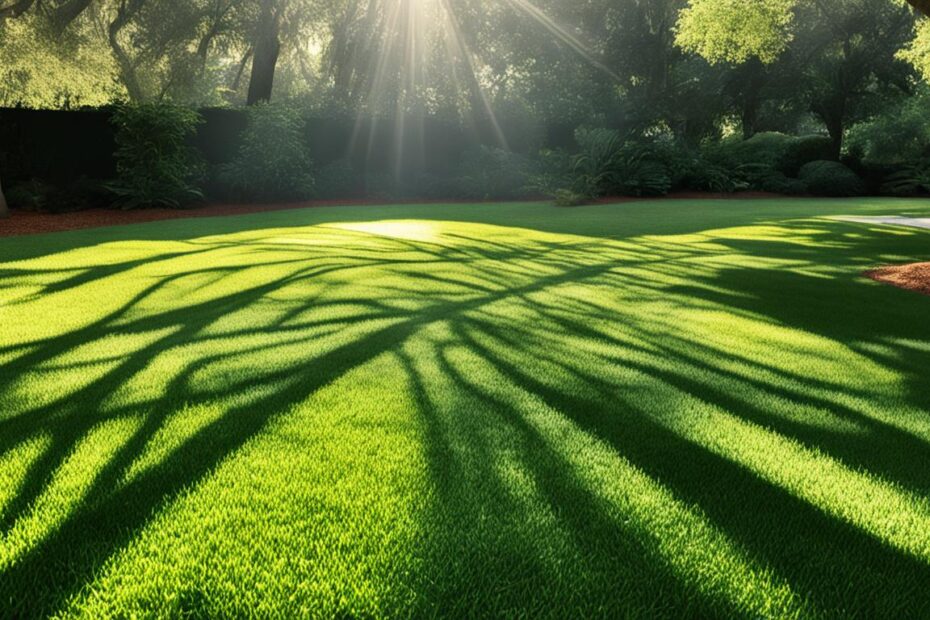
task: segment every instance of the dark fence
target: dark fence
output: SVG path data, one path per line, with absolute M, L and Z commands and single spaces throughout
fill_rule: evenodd
M 427 174 L 439 177 L 452 176 L 464 152 L 480 144 L 495 146 L 501 145 L 501 134 L 490 121 L 460 124 L 431 117 L 408 117 L 401 119 L 364 119 L 360 121 L 310 118 L 306 124 L 306 139 L 313 161 L 320 166 L 347 158 L 358 171 L 365 173 Z M 110 121 L 112 108 L 68 111 L 0 109 L 0 171 L 4 184 L 35 177 L 56 184 L 65 184 L 83 176 L 95 179 L 107 179 L 115 176 L 114 131 Z M 230 161 L 237 152 L 241 135 L 247 123 L 246 112 L 236 109 L 203 109 L 204 121 L 192 142 L 208 163 L 214 165 Z M 531 154 L 544 146 L 565 146 L 571 140 L 571 128 L 556 125 L 546 126 L 526 118 L 506 118 L 499 121 L 505 144 L 516 152 Z

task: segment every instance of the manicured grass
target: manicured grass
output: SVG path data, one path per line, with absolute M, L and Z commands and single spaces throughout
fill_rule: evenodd
M 870 282 L 858 274 L 870 265 L 930 259 L 930 232 L 836 221 L 830 214 L 930 214 L 925 202 L 774 200 L 639 203 L 562 210 L 540 204 L 370 207 L 299 210 L 220 219 L 187 220 L 0 240 L 0 615 L 231 617 L 493 615 L 522 616 L 929 617 L 930 598 L 930 298 Z

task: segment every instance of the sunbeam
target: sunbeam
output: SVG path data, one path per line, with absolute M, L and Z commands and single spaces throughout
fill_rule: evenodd
M 393 160 L 391 167 L 395 180 L 415 175 L 422 160 L 422 120 L 430 110 L 430 98 L 438 83 L 444 81 L 450 84 L 460 100 L 467 102 L 461 111 L 463 118 L 476 136 L 483 121 L 489 126 L 495 146 L 509 151 L 508 140 L 495 111 L 492 96 L 482 75 L 485 64 L 470 44 L 451 0 L 393 0 L 382 5 L 375 34 L 375 53 L 372 58 L 371 79 L 358 113 L 348 151 L 355 153 L 366 127 L 368 131 L 365 153 L 366 162 L 374 159 L 382 118 L 392 118 L 390 154 Z M 495 0 L 510 7 L 553 36 L 557 42 L 612 80 L 620 80 L 577 35 L 530 0 Z

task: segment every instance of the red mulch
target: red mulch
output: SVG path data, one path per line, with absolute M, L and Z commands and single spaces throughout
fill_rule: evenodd
M 930 262 L 925 262 L 879 268 L 865 272 L 864 275 L 876 281 L 886 283 L 901 288 L 921 293 L 930 296 Z
M 387 202 L 383 201 L 320 201 L 267 205 L 237 205 L 219 204 L 184 210 L 166 209 L 143 209 L 127 211 L 112 209 L 94 209 L 62 214 L 41 213 L 13 210 L 9 219 L 0 219 L 0 237 L 26 235 L 173 219 L 197 217 L 215 217 L 269 211 L 326 206 L 383 205 Z M 782 197 L 777 195 L 760 192 L 746 192 L 726 194 L 684 192 L 647 200 L 703 199 L 753 199 Z M 641 201 L 647 199 L 619 197 L 599 200 L 597 204 L 604 204 Z M 405 201 L 399 204 L 412 204 L 417 202 L 428 204 L 440 202 L 447 203 L 466 203 L 474 201 L 434 201 Z
M 57 214 L 12 210 L 10 219 L 0 219 L 0 237 L 13 236 L 92 228 L 174 219 L 198 217 L 212 217 L 244 214 L 262 211 L 271 211 L 316 206 L 323 203 L 297 203 L 295 204 L 261 205 L 210 205 L 198 208 L 181 210 L 161 208 L 130 210 L 106 209 L 92 209 L 68 213 Z

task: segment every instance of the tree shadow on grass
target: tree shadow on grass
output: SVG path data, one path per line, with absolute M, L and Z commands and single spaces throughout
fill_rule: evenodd
M 759 476 L 756 472 L 694 443 L 651 418 L 656 414 L 624 393 L 627 386 L 597 369 L 627 364 L 629 360 L 602 356 L 592 368 L 525 329 L 527 317 L 542 317 L 535 331 L 556 330 L 599 342 L 610 338 L 592 322 L 623 322 L 634 338 L 613 343 L 634 352 L 636 339 L 649 344 L 639 353 L 665 356 L 671 365 L 640 364 L 636 372 L 683 395 L 699 395 L 732 413 L 892 478 L 918 485 L 924 478 L 906 479 L 907 468 L 890 453 L 904 444 L 925 455 L 917 439 L 863 419 L 884 450 L 878 459 L 862 453 L 865 443 L 849 450 L 845 436 L 825 430 L 810 432 L 768 416 L 764 410 L 707 384 L 718 376 L 805 406 L 829 407 L 831 403 L 769 381 L 717 369 L 695 373 L 716 350 L 689 347 L 687 340 L 661 339 L 661 321 L 566 299 L 549 312 L 536 294 L 557 292 L 561 286 L 596 285 L 601 294 L 613 287 L 624 303 L 635 305 L 665 295 L 673 305 L 689 298 L 724 311 L 767 318 L 844 342 L 874 338 L 861 328 L 877 324 L 873 315 L 851 330 L 810 319 L 813 315 L 772 307 L 767 287 L 795 287 L 816 298 L 840 281 L 849 294 L 868 290 L 869 285 L 833 279 L 810 289 L 794 275 L 761 285 L 758 268 L 690 269 L 707 286 L 685 289 L 658 282 L 650 293 L 634 289 L 618 270 L 635 267 L 667 278 L 688 266 L 686 261 L 730 254 L 756 256 L 754 246 L 726 251 L 651 244 L 538 240 L 514 243 L 462 234 L 448 245 L 391 238 L 376 249 L 347 240 L 327 248 L 283 249 L 268 241 L 251 249 L 273 248 L 294 257 L 276 264 L 284 273 L 254 286 L 166 309 L 138 312 L 143 303 L 181 278 L 218 272 L 210 268 L 161 277 L 119 309 L 75 331 L 21 345 L 26 350 L 0 379 L 0 393 L 15 386 L 18 373 L 57 363 L 58 358 L 114 330 L 134 334 L 169 332 L 123 356 L 110 370 L 67 395 L 0 420 L 0 455 L 33 437 L 49 435 L 52 445 L 30 468 L 4 513 L 4 527 L 13 526 L 31 509 L 76 445 L 106 418 L 138 419 L 138 426 L 94 476 L 78 507 L 0 573 L 0 596 L 14 616 L 46 616 L 90 584 L 107 559 L 131 542 L 162 507 L 208 476 L 226 458 L 264 430 L 268 422 L 353 369 L 389 351 L 397 351 L 429 325 L 451 324 L 456 339 L 528 395 L 536 395 L 689 503 L 697 505 L 719 529 L 788 581 L 795 591 L 829 614 L 917 613 L 930 609 L 922 584 L 930 581 L 927 564 L 887 545 Z M 440 353 L 437 366 L 457 392 L 515 438 L 515 454 L 583 558 L 593 556 L 604 539 L 630 552 L 591 570 L 622 569 L 644 586 L 641 592 L 628 591 L 629 604 L 660 613 L 736 614 L 729 600 L 703 594 L 699 576 L 673 574 L 648 541 L 649 532 L 627 526 L 606 514 L 596 493 L 566 470 L 565 461 L 518 410 L 455 369 Z M 499 448 L 481 439 L 482 428 L 455 421 L 456 410 L 441 414 L 418 377 L 417 359 L 403 357 L 423 417 L 436 487 L 448 509 L 439 528 L 459 536 L 435 533 L 438 554 L 459 553 L 470 532 L 449 523 L 450 515 L 482 510 L 459 485 L 468 476 L 494 480 Z M 158 353 L 211 339 L 252 338 L 270 333 L 287 339 L 197 357 L 169 380 L 162 395 L 155 402 L 107 408 L 109 396 L 143 371 Z M 508 558 L 495 565 L 485 546 L 482 553 L 463 554 L 447 581 L 433 585 L 433 612 L 446 603 L 466 613 L 514 602 L 493 580 L 507 580 Z M 253 395 L 231 405 L 162 460 L 126 480 L 139 454 L 180 406 L 217 401 L 230 393 Z M 563 577 L 532 557 L 532 545 L 525 540 L 508 548 L 522 575 L 525 599 L 540 585 L 558 586 Z M 561 354 L 565 372 L 557 379 L 533 374 L 474 335 L 483 332 L 530 361 Z M 371 282 L 369 290 L 346 297 L 324 298 L 301 286 L 321 282 L 338 292 L 355 269 L 373 269 L 392 282 Z M 210 333 L 217 324 L 284 292 L 290 291 L 277 317 Z M 234 358 L 252 363 L 248 371 L 211 388 L 197 384 L 200 372 Z M 875 359 L 914 382 L 922 355 L 899 360 Z M 503 488 L 488 491 L 513 523 L 522 511 Z M 267 355 L 305 341 L 306 348 L 277 366 L 263 367 Z M 820 254 L 804 250 L 803 257 L 774 243 L 760 254 L 811 262 Z M 480 472 L 464 472 L 451 445 L 467 445 Z M 524 314 L 474 319 L 502 302 L 516 305 Z M 478 574 L 485 603 L 455 593 Z M 318 341 L 339 327 L 360 331 L 325 347 Z M 328 305 L 356 307 L 344 321 L 324 315 Z M 878 335 L 920 338 L 921 333 L 884 330 Z M 840 245 L 847 261 L 860 259 L 855 249 Z M 222 269 L 249 268 L 248 260 Z M 915 316 L 913 306 L 900 316 Z
M 127 407 L 108 414 L 114 417 L 142 419 L 138 427 L 95 475 L 79 506 L 32 548 L 28 549 L 0 574 L 0 594 L 15 615 L 46 615 L 86 585 L 108 556 L 128 543 L 164 504 L 209 474 L 222 460 L 261 432 L 269 421 L 354 368 L 387 351 L 394 350 L 421 327 L 508 296 L 514 291 L 504 288 L 493 292 L 481 291 L 462 301 L 435 300 L 430 307 L 401 313 L 365 298 L 338 301 L 370 310 L 370 314 L 387 321 L 387 326 L 377 325 L 365 333 L 330 350 L 293 361 L 281 369 L 253 369 L 254 377 L 232 384 L 233 392 L 265 391 L 244 405 L 229 407 L 220 418 L 203 427 L 165 459 L 125 482 L 125 477 L 139 454 L 164 424 L 173 404 L 196 404 L 202 397 L 190 392 L 192 375 L 215 360 L 205 357 L 173 378 L 164 395 L 151 407 Z M 142 347 L 123 358 L 115 368 L 64 398 L 2 420 L 6 450 L 34 436 L 51 435 L 51 447 L 33 464 L 5 513 L 7 527 L 16 523 L 36 501 L 78 442 L 100 423 L 107 396 L 142 370 L 156 353 L 200 339 L 205 328 L 293 283 L 361 266 L 390 267 L 390 257 L 334 266 L 306 267 L 247 290 L 124 321 L 127 312 L 174 278 L 170 276 L 152 285 L 120 309 L 79 330 L 47 341 L 15 361 L 23 370 L 46 363 L 90 340 L 116 322 L 122 331 L 144 333 L 174 326 L 177 330 Z M 593 265 L 530 280 L 517 291 L 525 293 L 603 272 L 609 267 Z M 309 299 L 287 313 L 290 318 L 323 305 Z M 440 250 L 423 251 L 419 267 L 431 260 L 445 260 Z M 230 337 L 258 334 L 266 327 L 233 331 Z M 6 378 L 13 384 L 15 371 Z M 385 288 L 386 299 L 393 293 Z
M 429 467 L 440 502 L 427 538 L 431 590 L 413 615 L 481 616 L 512 612 L 545 618 L 558 609 L 571 609 L 579 615 L 647 615 L 651 617 L 733 617 L 745 614 L 730 600 L 701 590 L 701 585 L 675 573 L 657 550 L 653 534 L 642 529 L 642 524 L 610 513 L 590 486 L 577 478 L 571 467 L 509 401 L 489 395 L 447 360 L 447 349 L 458 344 L 431 343 L 431 361 L 400 353 L 425 431 Z M 453 403 L 436 401 L 427 386 L 430 380 L 419 368 L 426 362 L 450 384 L 432 388 Z M 530 480 L 522 490 L 512 488 L 520 480 L 506 479 L 515 467 Z M 486 438 L 492 428 L 497 441 Z M 521 608 L 509 608 L 518 600 Z
M 511 349 L 516 346 L 514 338 L 506 338 L 506 330 L 490 328 L 487 324 L 473 324 L 459 332 L 464 342 L 527 394 L 534 394 L 587 431 L 608 441 L 618 452 L 656 480 L 660 480 L 685 502 L 696 504 L 718 527 L 791 584 L 793 590 L 812 602 L 815 608 L 831 616 L 921 615 L 930 609 L 930 594 L 923 585 L 930 580 L 930 565 L 891 547 L 760 476 L 751 469 L 712 452 L 653 420 L 657 412 L 673 416 L 678 403 L 654 404 L 646 409 L 627 393 L 629 389 L 591 375 L 572 374 L 579 380 L 574 385 L 547 380 L 536 366 L 518 366 L 469 332 L 485 333 Z M 540 347 L 525 341 L 521 353 L 529 359 L 539 354 Z M 650 368 L 639 369 L 655 381 L 668 381 L 669 377 Z M 687 396 L 689 386 L 668 382 Z M 737 406 L 728 410 L 739 416 L 744 408 Z M 684 376 L 689 366 L 688 359 L 681 360 Z

